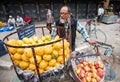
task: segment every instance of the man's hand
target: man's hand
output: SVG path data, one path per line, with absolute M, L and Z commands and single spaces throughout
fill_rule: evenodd
M 90 44 L 94 44 L 98 41 L 94 40 L 89 40 L 88 43 Z

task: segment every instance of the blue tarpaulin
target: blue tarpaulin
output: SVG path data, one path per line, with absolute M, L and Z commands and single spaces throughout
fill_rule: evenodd
M 0 27 L 0 32 L 4 32 L 11 31 L 15 28 L 13 26 L 9 27 L 7 26 L 3 26 L 5 27 Z

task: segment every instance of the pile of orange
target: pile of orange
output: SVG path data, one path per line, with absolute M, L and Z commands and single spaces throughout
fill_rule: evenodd
M 34 47 L 35 55 L 36 56 L 34 59 L 33 54 L 33 53 L 31 48 L 18 48 L 8 47 L 8 49 L 10 53 L 15 66 L 17 66 L 21 68 L 23 70 L 31 70 L 35 72 L 36 73 L 37 73 L 36 68 L 35 62 L 35 58 L 36 58 L 39 71 L 41 74 L 45 71 L 49 70 L 55 67 L 57 67 L 61 66 L 59 65 L 64 63 L 63 54 L 63 49 L 64 51 L 64 53 L 66 61 L 69 57 L 70 50 L 69 49 L 69 41 L 68 43 L 66 39 L 64 39 L 64 49 L 63 47 L 63 42 L 62 40 L 58 42 L 55 42 L 55 43 L 43 46 Z M 26 37 L 21 40 L 18 40 L 12 39 L 7 42 L 9 45 L 20 46 L 25 46 L 34 45 L 43 44 L 54 41 L 59 40 L 60 40 L 59 36 L 56 36 L 54 40 L 51 40 L 51 39 L 50 35 L 48 35 L 40 37 L 36 36 L 29 38 Z

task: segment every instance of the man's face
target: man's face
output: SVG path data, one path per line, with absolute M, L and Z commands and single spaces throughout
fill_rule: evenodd
M 17 18 L 20 18 L 20 16 L 17 16 Z
M 69 11 L 68 13 L 68 8 L 67 7 L 63 7 L 62 9 L 61 7 L 60 13 L 60 17 L 63 19 L 67 19 L 70 15 Z

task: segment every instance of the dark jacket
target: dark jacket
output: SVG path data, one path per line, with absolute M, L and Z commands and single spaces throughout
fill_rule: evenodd
M 72 42 L 71 40 L 71 46 L 73 52 L 75 49 L 75 44 L 76 32 L 77 20 L 75 20 L 71 15 L 71 25 L 70 23 L 71 27 L 71 38 Z M 57 29 L 57 33 L 60 37 L 61 38 L 67 38 L 68 42 L 70 39 L 70 37 L 65 36 L 66 32 L 65 34 L 65 29 L 64 25 L 65 27 L 64 23 L 61 23 L 60 20 L 57 20 L 56 23 Z M 69 31 L 70 27 L 69 26 L 67 30 L 68 36 L 70 34 Z

